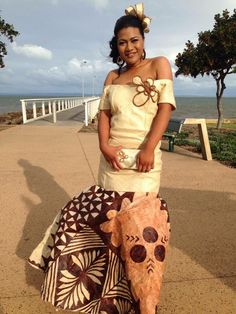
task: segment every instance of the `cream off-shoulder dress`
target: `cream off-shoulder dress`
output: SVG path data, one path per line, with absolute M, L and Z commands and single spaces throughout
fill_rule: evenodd
M 153 120 L 158 110 L 158 104 L 163 103 L 171 104 L 173 111 L 176 107 L 173 89 L 173 81 L 169 79 L 160 79 L 158 80 L 148 79 L 144 83 L 139 76 L 134 76 L 132 84 L 112 85 L 106 85 L 100 102 L 99 110 L 111 110 L 110 138 L 109 143 L 115 146 L 120 145 L 124 148 L 135 149 L 140 149 L 145 142 Z M 118 191 L 149 192 L 158 192 L 160 184 L 160 177 L 162 165 L 160 148 L 161 142 L 159 142 L 155 150 L 155 161 L 154 168 L 149 172 L 141 172 L 131 169 L 123 169 L 120 171 L 113 170 L 110 165 L 105 159 L 101 154 L 98 178 L 98 184 L 107 190 Z

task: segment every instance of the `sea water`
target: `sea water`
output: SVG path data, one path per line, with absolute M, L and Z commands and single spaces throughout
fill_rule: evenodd
M 177 110 L 173 112 L 173 117 L 198 118 L 217 118 L 216 98 L 212 97 L 192 97 L 176 97 Z M 58 97 L 64 97 L 56 95 L 50 96 L 43 95 L 37 96 L 38 95 L 22 96 L 4 96 L 0 95 L 0 114 L 15 111 L 21 111 L 21 106 L 20 99 L 34 98 L 44 98 L 51 97 L 49 98 Z M 223 97 L 223 102 L 224 118 L 236 118 L 236 97 Z M 66 97 L 70 96 L 65 96 Z
M 216 102 L 216 98 L 212 97 L 176 97 L 177 109 L 173 114 L 174 117 L 197 118 L 211 118 L 216 119 L 218 115 Z M 223 114 L 224 118 L 236 118 L 236 97 L 226 97 L 222 99 L 223 109 Z

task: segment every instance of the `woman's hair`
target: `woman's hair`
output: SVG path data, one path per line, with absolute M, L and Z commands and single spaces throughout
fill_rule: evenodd
M 116 22 L 114 30 L 114 35 L 110 41 L 109 43 L 111 50 L 109 57 L 111 57 L 113 62 L 114 63 L 118 64 L 119 68 L 118 72 L 120 74 L 122 66 L 124 65 L 124 61 L 123 63 L 118 62 L 119 60 L 118 61 L 119 54 L 117 44 L 117 36 L 119 31 L 124 28 L 133 27 L 138 28 L 142 37 L 144 38 L 144 32 L 143 28 L 142 23 L 137 17 L 130 15 L 125 15 L 121 17 L 116 21 Z M 144 53 L 145 55 L 145 50 Z

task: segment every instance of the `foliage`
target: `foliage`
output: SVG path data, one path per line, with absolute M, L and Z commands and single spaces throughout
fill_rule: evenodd
M 236 73 L 236 10 L 235 8 L 231 17 L 228 10 L 223 11 L 222 15 L 218 14 L 215 15 L 215 23 L 213 28 L 214 29 L 198 33 L 198 42 L 195 46 L 191 41 L 186 42 L 186 47 L 183 52 L 178 54 L 176 57 L 175 63 L 178 69 L 175 73 L 176 77 L 181 74 L 187 76 L 189 75 L 195 78 L 199 75 L 203 76 L 206 75 L 212 75 L 216 82 L 217 88 L 216 94 L 217 98 L 218 120 L 218 127 L 222 127 L 223 117 L 223 110 L 221 100 L 226 86 L 224 82 L 225 78 L 228 74 Z
M 14 38 L 15 37 L 19 35 L 19 32 L 15 30 L 13 25 L 6 23 L 4 19 L 0 16 L 0 68 L 2 68 L 5 66 L 3 60 L 4 56 L 8 55 L 7 54 L 6 44 L 1 40 L 1 38 L 3 35 L 11 42 L 13 42 Z
M 235 130 L 223 129 L 219 131 L 214 128 L 208 128 L 208 132 L 210 145 L 213 158 L 222 162 L 232 167 L 236 168 L 236 134 Z M 179 133 L 177 140 L 176 138 L 175 144 L 181 146 L 190 146 L 194 148 L 194 150 L 200 153 L 201 151 L 201 145 L 199 139 L 193 138 L 190 132 Z
M 181 74 L 190 75 L 195 78 L 200 74 L 204 77 L 204 74 L 209 75 L 213 75 L 214 77 L 218 77 L 224 73 L 226 74 L 230 72 L 236 64 L 236 9 L 231 17 L 228 11 L 224 9 L 222 16 L 219 14 L 215 15 L 215 24 L 213 29 L 211 32 L 210 30 L 198 33 L 198 43 L 195 47 L 191 41 L 187 42 L 183 53 L 178 54 L 175 62 L 178 69 L 176 73 L 176 77 Z

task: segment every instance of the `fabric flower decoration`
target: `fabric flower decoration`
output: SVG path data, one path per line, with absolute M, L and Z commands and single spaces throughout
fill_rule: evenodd
M 142 77 L 136 76 L 133 79 L 133 83 L 138 86 L 136 88 L 137 93 L 133 98 L 133 104 L 138 107 L 144 106 L 148 101 L 151 97 L 151 99 L 153 103 L 157 103 L 157 102 L 159 98 L 159 92 L 154 84 L 154 80 L 150 78 L 143 82 L 141 78 Z
M 144 32 L 147 33 L 149 32 L 149 25 L 151 22 L 151 18 L 144 15 L 144 7 L 143 3 L 139 3 L 133 6 L 129 6 L 125 11 L 126 16 L 127 15 L 131 15 L 136 17 L 141 21 Z

